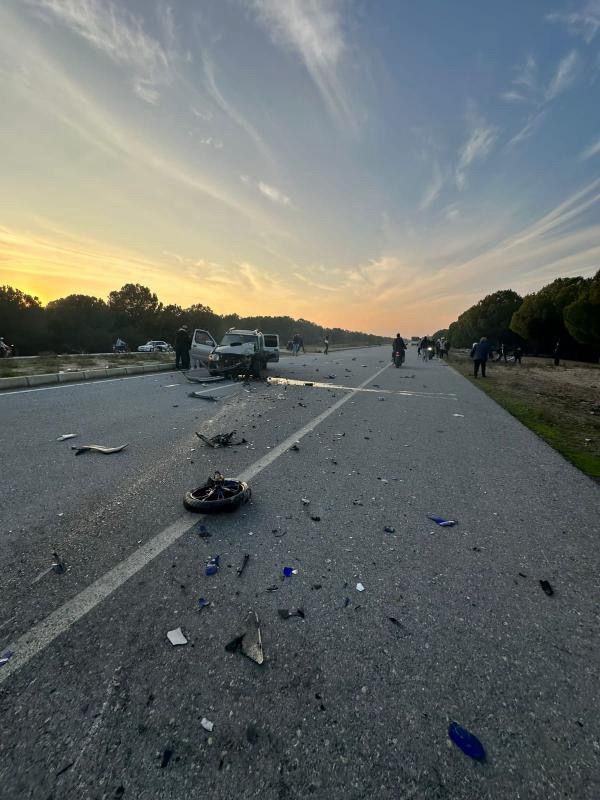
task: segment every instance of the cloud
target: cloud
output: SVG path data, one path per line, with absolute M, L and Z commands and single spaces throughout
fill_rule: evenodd
M 541 123 L 547 114 L 547 109 L 542 109 L 541 111 L 530 114 L 524 126 L 511 138 L 507 144 L 507 147 L 511 147 L 530 137 Z
M 600 30 L 600 0 L 588 0 L 579 11 L 567 12 L 554 12 L 550 13 L 545 16 L 546 21 L 553 23 L 559 23 L 564 24 L 569 32 L 573 35 L 581 36 L 587 44 L 591 43 Z
M 500 98 L 508 102 L 527 102 L 527 98 L 522 94 L 514 90 L 511 90 L 501 93 Z
M 199 110 L 194 106 L 190 106 L 190 112 L 196 117 L 205 121 L 211 121 L 213 117 L 212 111 L 208 110 Z
M 495 126 L 487 124 L 483 118 L 471 113 L 468 117 L 471 129 L 467 139 L 459 151 L 459 157 L 455 175 L 456 184 L 459 189 L 463 189 L 466 184 L 466 173 L 469 167 L 476 161 L 482 161 L 489 155 L 497 139 L 498 130 Z
M 290 198 L 276 188 L 261 181 L 257 184 L 259 191 L 271 201 L 281 205 L 288 206 L 291 204 Z
M 30 5 L 41 11 L 48 20 L 57 20 L 106 55 L 115 63 L 130 68 L 134 74 L 134 90 L 141 99 L 153 104 L 158 100 L 158 87 L 169 83 L 171 70 L 169 58 L 159 41 L 144 32 L 142 21 L 112 0 L 26 0 Z
M 581 159 L 586 160 L 600 154 L 600 136 L 596 141 L 587 147 L 581 154 Z
M 553 77 L 549 84 L 545 94 L 547 100 L 552 100 L 568 88 L 574 82 L 579 65 L 579 56 L 576 50 L 573 50 L 560 61 Z
M 428 209 L 433 204 L 440 194 L 444 184 L 444 177 L 438 163 L 434 161 L 433 168 L 432 178 L 429 185 L 426 189 L 419 205 L 419 212 Z
M 222 141 L 219 139 L 211 137 L 204 137 L 198 140 L 199 144 L 213 147 L 216 149 L 222 149 L 224 145 Z
M 338 74 L 346 45 L 341 19 L 339 0 L 246 0 L 246 4 L 254 10 L 260 23 L 267 29 L 274 43 L 299 55 L 320 93 L 326 108 L 339 125 L 356 130 L 356 120 Z
M 226 116 L 230 118 L 235 124 L 245 131 L 255 144 L 259 151 L 268 162 L 273 162 L 273 157 L 259 133 L 256 129 L 231 103 L 227 101 L 216 83 L 214 64 L 207 52 L 203 52 L 202 59 L 206 88 L 209 94 L 216 104 Z

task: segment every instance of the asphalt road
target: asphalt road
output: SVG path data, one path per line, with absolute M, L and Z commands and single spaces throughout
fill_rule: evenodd
M 1 394 L 0 654 L 9 647 L 15 654 L 0 669 L 0 794 L 6 799 L 120 798 L 180 800 L 191 798 L 416 798 L 457 800 L 571 798 L 595 800 L 600 796 L 598 542 L 599 488 L 443 363 L 418 361 L 414 347 L 401 370 L 388 365 L 391 347 L 288 358 L 268 373 L 327 386 L 239 384 L 220 390 L 224 398 L 215 403 L 187 396 L 195 388 L 176 373 Z M 199 538 L 196 517 L 183 510 L 182 495 L 218 468 L 230 476 L 248 476 L 254 495 L 250 504 L 231 515 L 203 519 L 212 537 Z M 248 609 L 259 614 L 266 662 L 260 666 L 224 646 L 240 632 Z M 472 761 L 447 739 L 451 720 L 474 732 L 488 750 L 486 762 Z M 194 435 L 235 429 L 249 444 L 211 451 Z M 73 455 L 72 444 L 130 445 L 123 453 Z M 181 625 L 189 644 L 173 648 L 165 633 Z M 438 527 L 426 517 L 430 512 L 458 520 L 455 527 Z M 301 607 L 306 618 L 280 619 L 277 609 Z M 219 554 L 220 573 L 206 578 L 205 562 Z M 67 569 L 62 575 L 49 570 L 55 550 Z M 246 553 L 251 558 L 241 578 L 236 572 Z M 555 594 L 543 593 L 539 580 L 549 580 Z M 74 441 L 55 441 L 63 433 L 78 433 Z M 281 575 L 285 565 L 299 570 L 289 579 Z M 200 726 L 203 717 L 215 723 L 211 733 Z M 213 604 L 199 612 L 199 596 Z

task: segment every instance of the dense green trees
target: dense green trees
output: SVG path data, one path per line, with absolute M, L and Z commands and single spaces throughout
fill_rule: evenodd
M 522 299 L 517 293 L 511 290 L 501 290 L 487 296 L 461 314 L 455 322 L 449 326 L 449 338 L 453 347 L 467 347 L 484 336 L 496 343 L 503 342 L 507 345 L 511 345 L 515 338 L 510 328 L 514 312 L 521 306 Z
M 465 311 L 449 326 L 449 338 L 454 347 L 468 347 L 483 336 L 487 336 L 494 346 L 503 342 L 508 348 L 520 343 L 531 353 L 551 353 L 558 340 L 563 357 L 591 360 L 597 360 L 600 353 L 600 269 L 593 278 L 574 277 L 558 278 L 534 293 L 522 298 L 512 290 L 499 291 L 486 297 Z
M 184 309 L 177 305 L 163 305 L 150 289 L 140 284 L 127 284 L 120 289 L 110 292 L 107 302 L 99 298 L 76 294 L 50 302 L 44 310 L 38 299 L 7 286 L 0 287 L 0 334 L 8 342 L 15 345 L 19 355 L 29 355 L 41 352 L 108 352 L 118 336 L 124 339 L 132 350 L 149 339 L 163 339 L 172 343 L 176 329 L 186 323 L 190 329 L 201 328 L 210 331 L 218 340 L 229 327 L 255 328 L 279 334 L 282 348 L 298 331 L 307 345 L 321 345 L 327 329 L 310 321 L 288 317 L 241 317 L 236 314 L 218 315 L 205 305 L 196 304 Z M 389 341 L 384 338 L 358 332 L 337 328 L 328 330 L 331 344 L 376 343 Z

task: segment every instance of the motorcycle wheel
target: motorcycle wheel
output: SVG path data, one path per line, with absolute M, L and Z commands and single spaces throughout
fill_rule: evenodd
M 248 501 L 251 496 L 251 490 L 247 483 L 241 481 L 209 478 L 206 483 L 196 489 L 186 492 L 183 502 L 186 509 L 199 513 L 216 513 L 232 511 Z

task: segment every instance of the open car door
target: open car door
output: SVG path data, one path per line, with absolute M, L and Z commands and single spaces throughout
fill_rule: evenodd
M 264 334 L 264 346 L 267 356 L 266 361 L 279 362 L 279 336 L 275 334 Z
M 213 336 L 207 331 L 200 329 L 195 329 L 193 334 L 190 352 L 191 369 L 196 369 L 202 367 L 208 366 L 208 356 L 218 344 Z

